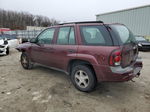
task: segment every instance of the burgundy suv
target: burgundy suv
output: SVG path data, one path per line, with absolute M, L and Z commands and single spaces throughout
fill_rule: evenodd
M 69 74 L 71 78 L 71 80 L 75 87 L 81 91 L 87 92 L 92 91 L 98 82 L 107 81 L 128 81 L 135 77 L 140 75 L 140 71 L 142 67 L 142 62 L 140 58 L 138 58 L 138 47 L 134 36 L 130 30 L 124 25 L 120 24 L 105 24 L 101 21 L 95 21 L 91 22 L 81 22 L 67 23 L 54 26 L 46 29 L 39 34 L 35 39 L 31 39 L 31 41 L 27 43 L 22 44 L 16 49 L 22 52 L 21 59 L 21 63 L 24 69 L 31 69 L 35 63 L 45 65 L 65 72 Z

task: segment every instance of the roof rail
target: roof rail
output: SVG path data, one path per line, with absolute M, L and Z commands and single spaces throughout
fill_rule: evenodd
M 57 24 L 59 25 L 72 24 L 80 24 L 84 23 L 82 24 L 87 23 L 105 23 L 102 21 L 85 21 L 81 22 L 75 22 L 63 23 Z

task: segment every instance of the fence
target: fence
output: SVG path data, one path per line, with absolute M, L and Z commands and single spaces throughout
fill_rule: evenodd
M 43 30 L 16 30 L 14 31 L 8 31 L 4 32 L 4 34 L 15 35 L 16 35 L 17 38 L 24 38 L 29 39 L 34 38 Z

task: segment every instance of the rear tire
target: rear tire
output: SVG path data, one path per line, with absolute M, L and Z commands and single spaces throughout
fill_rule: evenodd
M 28 56 L 24 53 L 21 54 L 21 59 L 20 59 L 22 67 L 25 69 L 32 69 L 33 68 L 33 64 L 30 60 Z
M 74 86 L 79 90 L 83 92 L 89 92 L 93 91 L 96 86 L 97 82 L 95 75 L 91 68 L 85 65 L 77 65 L 73 67 L 71 73 L 71 80 Z

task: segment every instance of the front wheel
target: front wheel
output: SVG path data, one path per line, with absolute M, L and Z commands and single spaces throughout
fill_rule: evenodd
M 89 92 L 93 91 L 95 87 L 97 82 L 96 83 L 96 78 L 94 73 L 91 68 L 85 65 L 78 65 L 74 67 L 73 68 L 71 74 L 71 80 L 75 87 L 79 90 L 85 92 Z
M 22 53 L 21 56 L 21 64 L 24 69 L 32 69 L 33 67 L 33 65 L 28 57 L 25 53 Z

